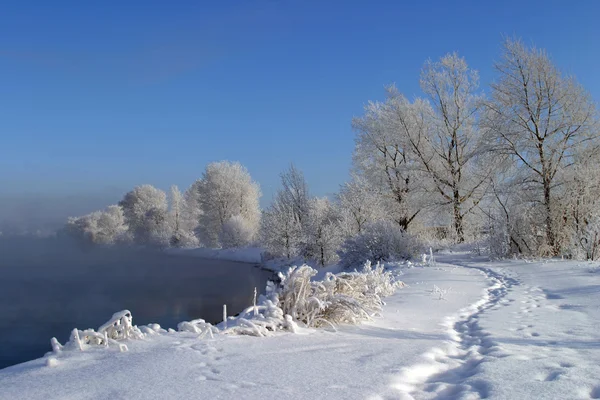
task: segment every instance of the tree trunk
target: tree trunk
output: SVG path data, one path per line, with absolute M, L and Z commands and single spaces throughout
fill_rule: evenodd
M 460 209 L 460 199 L 458 191 L 454 189 L 453 210 L 453 215 L 454 219 L 453 224 L 457 239 L 457 243 L 463 243 L 465 239 L 464 236 L 463 220 L 463 216 Z
M 551 188 L 550 183 L 548 179 L 544 179 L 543 183 L 544 195 L 544 202 L 546 217 L 545 215 L 546 233 L 546 240 L 547 244 L 552 250 L 552 255 L 558 254 L 558 252 L 556 240 L 552 222 L 551 197 Z

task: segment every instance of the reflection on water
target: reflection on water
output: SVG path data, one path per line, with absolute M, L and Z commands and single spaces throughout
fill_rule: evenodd
M 80 250 L 55 239 L 0 239 L 0 368 L 39 357 L 50 350 L 49 339 L 54 336 L 64 344 L 73 328 L 96 328 L 110 318 L 114 312 L 124 309 L 130 310 L 137 326 L 155 322 L 166 328 L 176 328 L 177 322 L 198 318 L 213 322 L 222 319 L 222 305 L 226 303 L 231 316 L 251 304 L 254 288 L 263 291 L 271 274 L 246 263 L 204 259 L 182 255 L 173 255 L 152 251 L 95 248 Z

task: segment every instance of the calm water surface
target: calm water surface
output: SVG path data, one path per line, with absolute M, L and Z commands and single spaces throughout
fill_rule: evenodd
M 255 286 L 261 293 L 272 274 L 247 263 L 203 259 L 179 254 L 175 255 L 152 251 L 105 249 L 91 248 L 84 251 L 54 239 L 0 239 L 0 368 L 40 357 L 50 350 L 50 338 L 55 337 L 64 344 L 73 328 L 97 328 L 112 316 L 114 312 L 127 309 L 132 312 L 134 325 L 142 325 L 155 322 L 166 328 L 175 328 L 178 322 L 198 318 L 213 322 L 222 319 L 222 305 L 227 304 L 229 315 L 233 315 L 251 304 Z

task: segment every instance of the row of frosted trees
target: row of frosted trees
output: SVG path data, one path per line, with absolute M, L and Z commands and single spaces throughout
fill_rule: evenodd
M 258 243 L 274 257 L 313 259 L 323 266 L 338 260 L 353 262 L 363 252 L 373 259 L 387 255 L 406 256 L 417 246 L 409 237 L 458 243 L 469 241 L 485 242 L 491 254 L 563 255 L 576 258 L 593 259 L 600 257 L 600 141 L 596 107 L 587 92 L 572 78 L 561 73 L 543 51 L 514 40 L 506 40 L 500 61 L 495 64 L 496 76 L 487 93 L 480 89 L 478 75 L 458 54 L 448 54 L 436 62 L 426 61 L 419 78 L 424 97 L 409 100 L 394 86 L 387 87 L 385 100 L 367 103 L 363 115 L 352 120 L 356 133 L 351 180 L 343 185 L 334 199 L 312 197 L 302 173 L 293 166 L 281 174 L 281 185 L 267 210 L 259 210 L 260 188 L 239 163 L 224 162 L 209 164 L 202 177 L 183 194 L 174 186 L 169 195 L 147 184 L 127 193 L 119 204 L 68 222 L 66 230 L 87 241 L 97 243 L 128 242 L 166 246 L 240 247 Z
M 94 212 L 85 216 L 69 219 L 64 229 L 67 233 L 87 243 L 104 244 L 129 243 L 162 247 L 195 247 L 200 245 L 208 247 L 240 247 L 248 245 L 257 239 L 261 212 L 259 207 L 260 189 L 258 184 L 252 180 L 248 172 L 242 165 L 225 161 L 208 164 L 202 178 L 193 183 L 184 194 L 175 185 L 171 188 L 169 197 L 165 192 L 150 185 L 138 186 L 126 194 L 118 205 L 109 206 L 106 210 Z
M 354 120 L 357 136 L 354 157 L 356 173 L 374 188 L 398 225 L 408 230 L 426 232 L 442 226 L 452 227 L 445 235 L 456 243 L 487 237 L 491 252 L 498 255 L 513 253 L 551 256 L 560 255 L 593 259 L 599 257 L 600 233 L 599 214 L 600 174 L 599 131 L 596 107 L 589 95 L 575 79 L 561 73 L 543 50 L 525 46 L 520 40 L 506 40 L 500 61 L 495 64 L 496 76 L 487 93 L 479 90 L 477 72 L 469 68 L 465 60 L 456 54 L 446 55 L 436 62 L 427 62 L 422 70 L 420 82 L 425 97 L 410 101 L 393 86 L 388 88 L 386 101 L 368 103 L 363 116 Z

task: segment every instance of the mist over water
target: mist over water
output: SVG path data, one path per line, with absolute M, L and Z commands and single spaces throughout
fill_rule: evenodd
M 58 194 L 42 193 L 30 194 L 24 193 L 0 194 L 0 232 L 2 236 L 19 235 L 38 235 L 47 236 L 64 226 L 68 217 L 83 215 L 96 210 L 102 209 L 111 204 L 116 204 L 121 198 L 125 191 L 114 188 L 95 193 L 89 192 L 83 192 L 68 194 Z
M 222 319 L 222 305 L 227 303 L 229 315 L 233 315 L 251 304 L 254 288 L 262 292 L 271 274 L 247 263 L 203 259 L 191 256 L 167 254 L 159 251 L 124 248 L 104 248 L 100 247 L 80 248 L 61 238 L 0 237 L 0 368 L 39 357 L 51 350 L 49 340 L 55 336 L 62 344 L 69 338 L 71 329 L 97 328 L 112 316 L 114 312 L 126 309 L 131 310 L 136 326 L 155 322 L 166 328 L 175 328 L 178 322 L 198 318 L 213 322 Z

